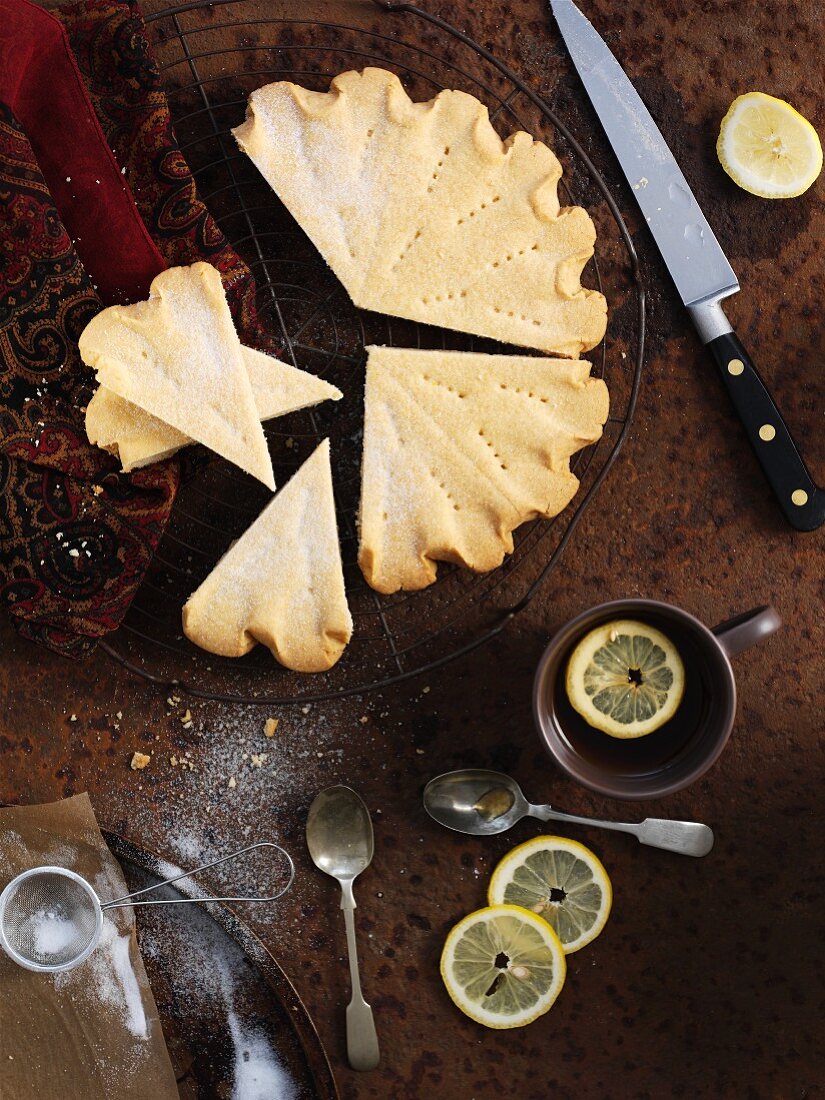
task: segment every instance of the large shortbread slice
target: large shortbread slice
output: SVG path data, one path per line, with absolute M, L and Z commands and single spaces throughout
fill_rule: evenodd
M 232 133 L 324 257 L 359 307 L 573 357 L 599 343 L 607 326 L 605 297 L 581 286 L 580 275 L 594 248 L 595 232 L 590 216 L 580 207 L 560 208 L 557 190 L 562 167 L 551 149 L 521 131 L 502 142 L 489 120 L 486 106 L 462 91 L 444 90 L 427 103 L 412 103 L 395 74 L 376 68 L 336 75 L 327 94 L 311 91 L 284 81 L 257 88 L 249 97 L 246 121 Z
M 324 441 L 213 569 L 183 608 L 183 630 L 189 639 L 210 652 L 230 657 L 243 656 L 258 642 L 266 645 L 281 664 L 300 672 L 326 671 L 336 663 L 352 634 L 352 622 L 345 593 L 332 487 L 329 440 Z
M 424 588 L 435 580 L 437 560 L 455 562 L 480 572 L 496 568 L 513 549 L 512 530 L 531 518 L 556 516 L 569 502 L 580 484 L 568 467 L 571 454 L 600 438 L 608 412 L 608 392 L 603 380 L 590 378 L 590 364 L 584 361 L 370 347 L 366 381 L 359 563 L 370 586 L 383 593 Z
M 103 386 L 99 386 L 88 405 L 86 415 L 86 429 L 89 441 L 119 456 L 123 470 L 127 472 L 167 458 L 183 447 L 193 442 L 191 438 Z M 342 392 L 326 381 L 254 349 L 242 346 L 241 350 L 260 420 L 265 421 L 329 400 L 340 400 Z
M 149 300 L 127 306 L 110 306 L 92 319 L 80 336 L 79 347 L 83 361 L 95 369 L 100 384 L 241 467 L 274 490 L 272 466 L 252 390 L 218 270 L 202 261 L 189 267 L 169 268 L 152 281 Z

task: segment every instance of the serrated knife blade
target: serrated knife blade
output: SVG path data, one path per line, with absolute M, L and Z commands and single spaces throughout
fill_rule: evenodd
M 572 0 L 549 0 L 549 4 L 572 60 L 682 300 L 688 310 L 701 339 L 710 352 L 763 471 L 788 522 L 799 530 L 813 530 L 825 523 L 825 493 L 815 485 L 776 406 L 720 305 L 722 299 L 740 290 L 738 280 L 673 155 L 648 110 L 608 46 Z

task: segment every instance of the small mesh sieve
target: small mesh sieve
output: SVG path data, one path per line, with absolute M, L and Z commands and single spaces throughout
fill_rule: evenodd
M 14 961 L 30 969 L 45 972 L 53 972 L 76 966 L 87 958 L 100 938 L 103 920 L 101 905 L 91 886 L 80 876 L 70 870 L 58 867 L 41 867 L 24 872 L 9 883 L 0 897 L 0 945 Z
M 260 903 L 274 901 L 288 890 L 294 878 L 294 864 L 288 853 L 278 845 L 270 842 L 259 842 L 189 871 L 182 872 L 161 882 L 112 901 L 102 903 L 91 885 L 73 870 L 55 866 L 42 866 L 25 871 L 9 882 L 0 895 L 0 945 L 11 959 L 27 969 L 40 972 L 57 972 L 71 969 L 82 963 L 96 947 L 102 934 L 104 910 L 129 906 L 178 904 L 219 901 Z M 247 896 L 133 900 L 167 885 L 261 848 L 273 848 L 284 857 L 288 871 L 285 884 L 277 893 L 265 897 Z

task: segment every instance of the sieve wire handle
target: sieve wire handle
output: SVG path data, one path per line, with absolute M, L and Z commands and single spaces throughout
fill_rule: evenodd
M 295 874 L 294 862 L 288 852 L 279 845 L 272 842 L 258 842 L 188 871 L 184 871 L 173 877 L 101 905 L 103 911 L 118 907 L 145 905 L 162 905 L 207 902 L 245 902 L 254 903 L 271 902 L 278 899 L 291 887 Z M 238 897 L 212 897 L 133 901 L 132 899 L 178 881 L 183 878 L 187 878 L 253 851 L 262 848 L 274 848 L 286 858 L 290 870 L 287 883 L 279 892 L 271 896 L 263 897 L 242 896 Z

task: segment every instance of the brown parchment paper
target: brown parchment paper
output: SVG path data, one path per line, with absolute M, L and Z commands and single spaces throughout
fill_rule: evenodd
M 179 1094 L 153 997 L 136 943 L 132 910 L 110 910 L 102 945 L 78 968 L 58 975 L 36 974 L 19 967 L 0 950 L 0 1099 L 16 1100 L 178 1100 Z M 57 803 L 0 808 L 0 889 L 16 874 L 31 867 L 48 864 L 69 867 L 87 878 L 104 902 L 129 892 L 118 864 L 104 842 L 86 793 Z M 113 942 L 121 936 L 120 952 Z

